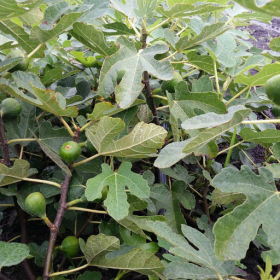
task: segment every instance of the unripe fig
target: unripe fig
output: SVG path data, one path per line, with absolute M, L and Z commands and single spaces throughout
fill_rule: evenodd
M 67 236 L 63 241 L 61 245 L 61 250 L 66 257 L 71 258 L 75 257 L 78 253 L 79 249 L 79 240 L 74 236 Z
M 8 71 L 9 72 L 11 73 L 18 70 L 23 71 L 25 71 L 28 67 L 29 63 L 29 59 L 26 57 L 25 53 L 20 50 L 16 49 L 13 50 L 7 54 L 6 59 L 16 58 L 21 57 L 22 59 L 18 64 Z
M 1 104 L 1 116 L 10 117 L 17 117 L 20 113 L 22 109 L 21 105 L 16 99 L 12 98 L 7 98 L 3 100 Z
M 278 105 L 280 105 L 280 74 L 273 77 L 268 80 L 267 81 L 264 86 L 266 94 L 267 94 L 268 98 Z
M 44 196 L 39 192 L 35 192 L 28 195 L 25 200 L 25 206 L 28 211 L 32 214 L 41 218 L 44 219 L 46 218 L 46 202 Z
M 77 160 L 81 153 L 81 146 L 77 143 L 73 141 L 69 141 L 65 143 L 60 147 L 59 153 L 62 159 L 67 162 L 73 162 L 76 160 Z

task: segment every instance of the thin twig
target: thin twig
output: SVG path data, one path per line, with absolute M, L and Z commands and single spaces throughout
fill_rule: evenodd
M 9 278 L 4 275 L 0 272 L 0 279 L 5 280 L 11 280 Z
M 5 135 L 5 130 L 4 125 L 1 114 L 0 116 L 0 137 L 2 149 L 3 160 L 3 164 L 9 167 L 10 167 L 11 163 L 10 161 L 9 150 L 8 142 Z
M 208 222 L 209 224 L 211 223 L 211 219 L 209 209 L 207 200 L 207 196 L 209 188 L 209 183 L 208 180 L 205 184 L 205 186 L 203 192 L 203 202 L 205 214 L 206 214 L 208 218 Z
M 144 71 L 144 76 L 143 85 L 144 83 L 147 98 L 149 101 L 154 120 L 157 125 L 160 125 L 158 114 L 155 101 L 152 95 L 152 91 L 149 80 L 149 75 L 148 71 Z M 147 39 L 148 34 L 144 24 L 142 24 L 142 35 L 141 37 L 142 49 L 145 49 L 147 45 L 146 41 Z

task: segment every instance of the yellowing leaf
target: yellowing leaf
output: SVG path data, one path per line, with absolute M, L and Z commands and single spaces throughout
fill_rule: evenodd
M 120 157 L 141 158 L 155 156 L 157 149 L 161 148 L 164 143 L 164 140 L 168 132 L 163 128 L 154 124 L 148 124 L 141 122 L 137 124 L 131 132 L 127 135 L 118 140 L 114 140 L 115 137 L 124 130 L 125 126 L 122 120 L 118 118 L 103 117 L 98 124 L 96 131 L 91 128 L 86 130 L 86 136 L 96 149 L 100 155 L 107 155 Z

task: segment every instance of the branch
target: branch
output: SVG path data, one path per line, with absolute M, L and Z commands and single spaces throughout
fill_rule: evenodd
M 10 167 L 11 163 L 10 161 L 9 150 L 8 142 L 5 135 L 5 130 L 1 114 L 0 117 L 0 137 L 2 149 L 3 159 L 3 164 L 9 167 Z
M 146 71 L 144 71 L 144 77 L 143 84 L 145 85 L 145 89 L 147 98 L 149 101 L 151 108 L 152 113 L 156 124 L 159 125 L 160 125 L 158 114 L 155 101 L 152 95 L 152 90 L 149 81 L 149 73 Z M 141 37 L 142 49 L 145 49 L 147 45 L 146 41 L 148 35 L 145 24 L 143 21 L 142 28 L 142 35 Z
M 207 200 L 207 195 L 209 188 L 209 184 L 208 180 L 205 184 L 205 186 L 203 192 L 203 202 L 205 214 L 206 214 L 208 218 L 208 222 L 209 224 L 211 223 L 211 219 L 210 215 L 209 208 Z
M 46 254 L 46 258 L 45 262 L 43 275 L 42 280 L 48 280 L 51 273 L 52 261 L 52 256 L 55 249 L 55 244 L 56 240 L 62 220 L 67 209 L 67 202 L 66 202 L 68 190 L 71 178 L 71 176 L 67 175 L 66 174 L 64 182 L 61 185 L 61 193 L 58 211 L 52 228 L 50 228 L 50 233 L 49 242 Z
M 11 280 L 9 278 L 4 275 L 0 272 L 0 279 L 7 280 Z

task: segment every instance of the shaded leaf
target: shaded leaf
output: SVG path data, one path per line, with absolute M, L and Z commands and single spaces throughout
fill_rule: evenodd
M 40 88 L 35 86 L 31 84 L 32 91 L 31 92 L 35 95 L 36 99 L 29 96 L 25 94 L 20 90 L 16 87 L 11 84 L 6 79 L 0 78 L 0 88 L 2 91 L 7 93 L 14 97 L 18 98 L 26 102 L 36 106 L 57 116 L 62 116 L 75 117 L 78 115 L 78 111 L 77 107 L 70 107 L 65 109 L 61 107 L 57 97 L 64 99 L 61 93 L 55 93 L 53 90 Z M 27 82 L 30 75 L 27 74 L 26 76 Z M 25 72 L 20 72 L 23 73 Z
M 185 182 L 181 181 L 175 181 L 170 188 L 164 184 L 157 184 L 151 187 L 151 192 L 150 196 L 154 202 L 156 206 L 157 212 L 161 209 L 166 209 L 165 216 L 168 224 L 170 228 L 171 227 L 173 231 L 177 233 L 181 233 L 181 225 L 186 223 L 183 215 L 181 212 L 180 203 L 187 209 L 192 209 L 195 205 L 195 201 L 194 196 L 190 192 L 186 190 L 187 186 Z
M 119 256 L 115 258 L 107 258 L 105 253 L 101 254 L 101 255 L 96 257 L 91 263 L 94 266 L 105 268 L 121 269 L 126 270 L 130 270 L 138 272 L 142 274 L 149 275 L 154 275 L 153 271 L 157 272 L 162 273 L 164 269 L 164 265 L 161 262 L 153 253 L 145 251 L 140 248 L 136 248 L 125 254 Z
M 0 176 L 2 176 L 0 183 L 0 187 L 12 184 L 17 182 L 22 181 L 23 178 L 26 178 L 37 173 L 37 170 L 33 168 L 30 169 L 30 164 L 25 160 L 17 159 L 14 161 L 14 165 L 10 168 L 4 165 L 5 164 L 0 164 Z
M 119 249 L 120 245 L 120 244 L 119 240 L 115 237 L 111 236 L 107 236 L 103 234 L 99 234 L 97 235 L 93 235 L 89 237 L 83 250 L 85 256 L 88 263 L 92 262 L 93 259 L 100 254 L 104 252 L 106 253 L 111 251 L 115 251 Z

